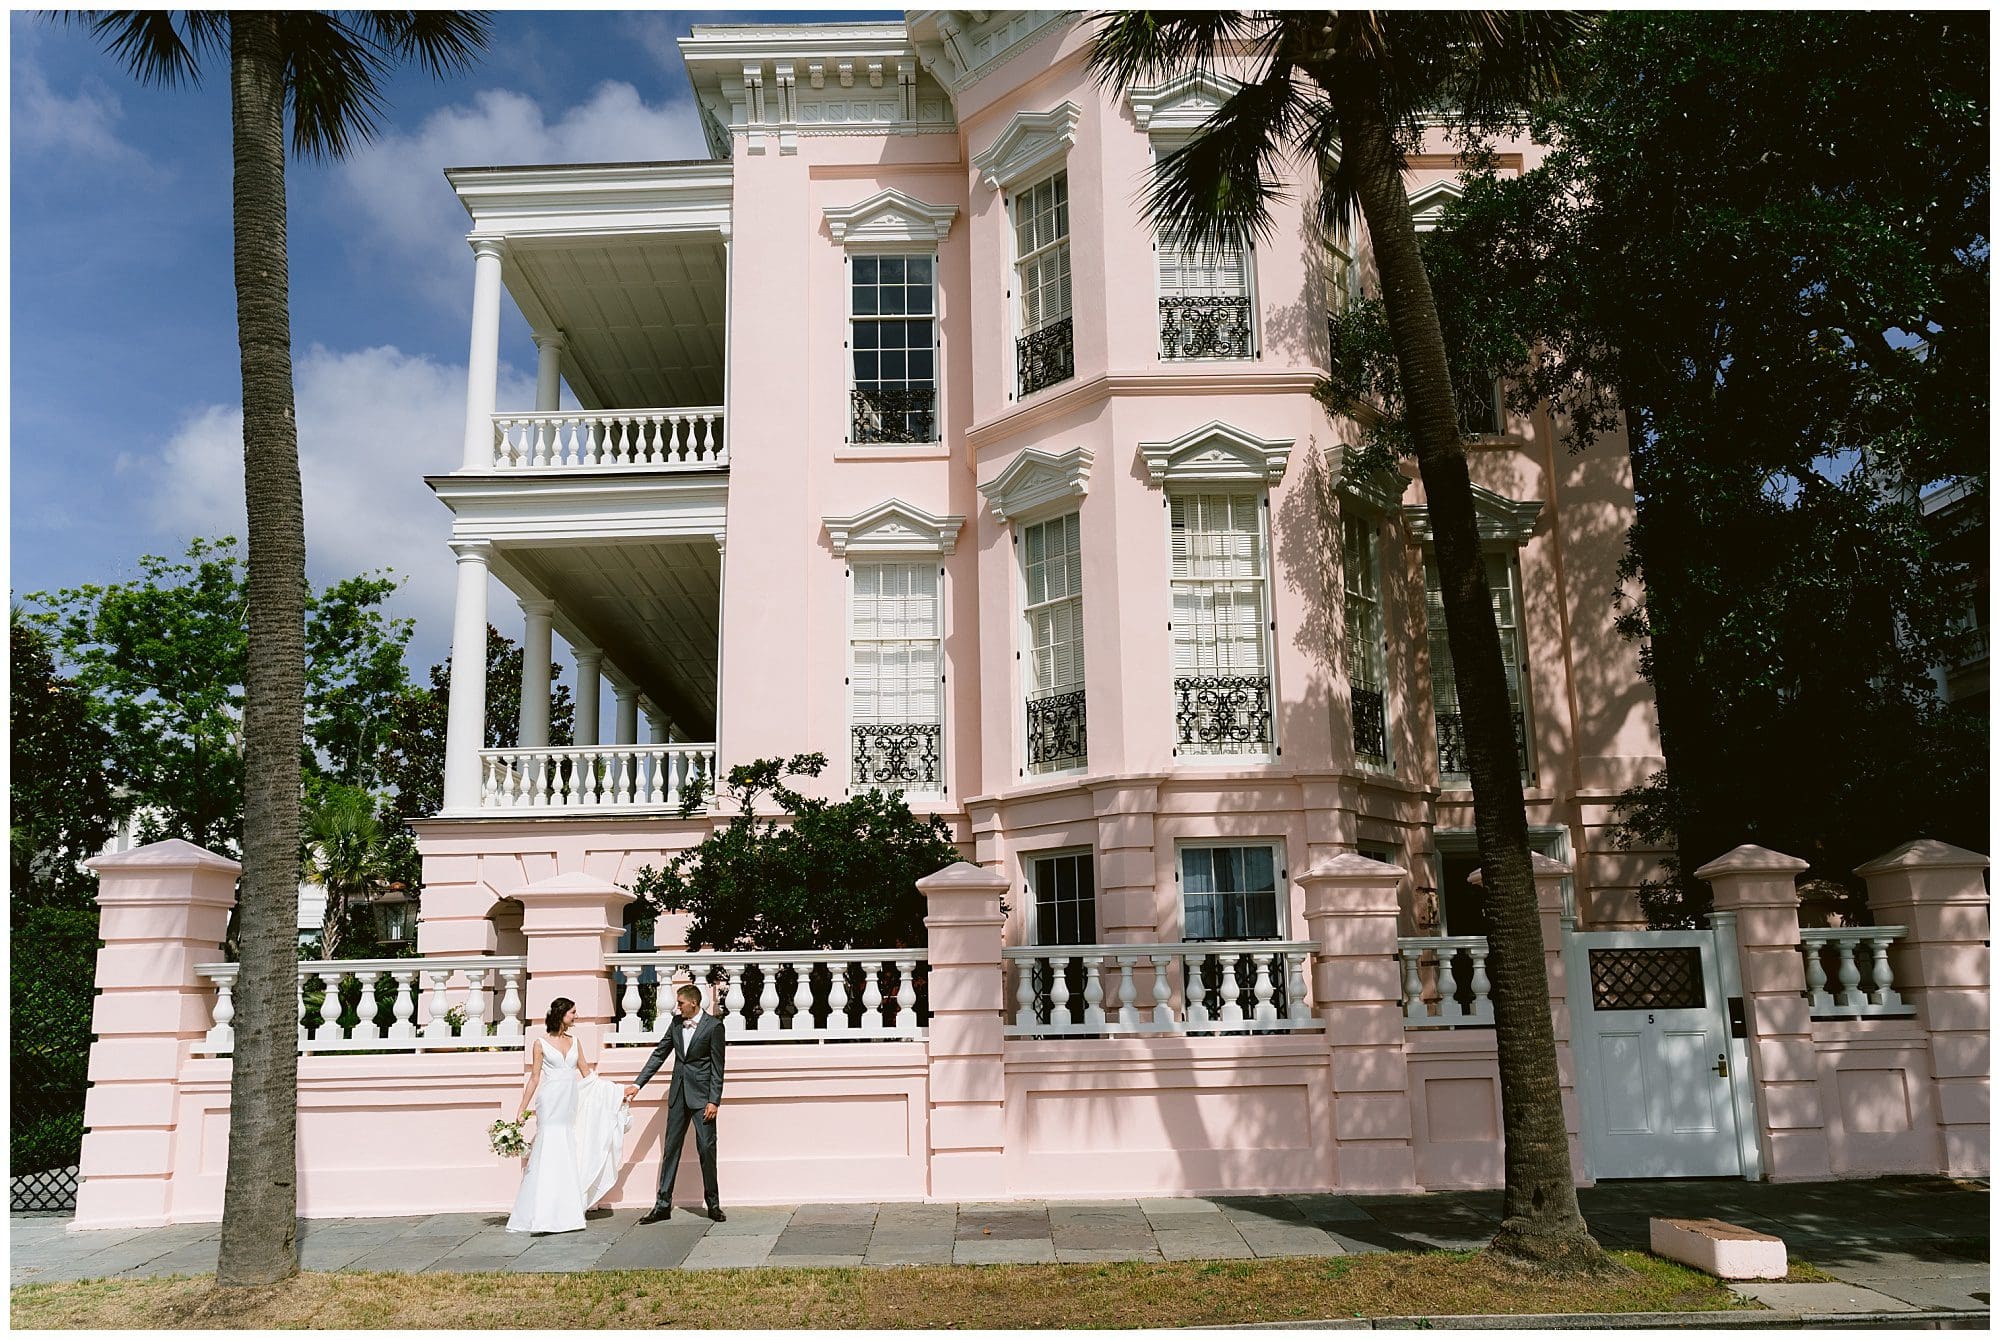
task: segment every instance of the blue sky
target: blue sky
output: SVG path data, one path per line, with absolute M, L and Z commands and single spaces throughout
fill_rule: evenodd
M 140 554 L 180 552 L 194 535 L 242 534 L 240 406 L 231 268 L 227 69 L 218 63 L 198 89 L 141 88 L 81 30 L 11 14 L 11 590 L 16 594 L 133 577 Z M 456 467 L 462 423 L 472 272 L 466 217 L 441 176 L 445 166 L 706 157 L 675 40 L 695 22 L 831 20 L 891 12 L 501 12 L 488 53 L 473 72 L 439 84 L 414 73 L 393 79 L 384 135 L 342 164 L 291 163 L 289 181 L 292 314 L 310 568 L 316 582 L 389 565 L 405 578 L 396 608 L 418 620 L 409 659 L 416 674 L 448 650 L 452 575 L 447 514 L 420 478 Z M 517 313 L 504 304 L 501 406 L 532 404 L 533 349 Z M 494 588 L 494 622 L 518 637 L 518 619 Z

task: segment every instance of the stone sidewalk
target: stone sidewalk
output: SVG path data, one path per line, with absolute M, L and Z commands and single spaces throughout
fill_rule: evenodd
M 1485 1244 L 1498 1226 L 1498 1191 L 1400 1196 L 1304 1195 L 1236 1198 L 928 1204 L 896 1203 L 733 1208 L 722 1225 L 683 1209 L 662 1225 L 639 1226 L 640 1209 L 596 1211 L 581 1232 L 543 1236 L 509 1234 L 502 1214 L 300 1221 L 301 1265 L 314 1271 L 556 1272 L 621 1269 L 942 1265 L 1323 1256 L 1390 1250 L 1470 1249 Z M 1737 1181 L 1613 1182 L 1580 1191 L 1584 1212 L 1607 1247 L 1645 1248 L 1649 1216 L 1710 1215 L 1783 1237 L 1794 1259 L 1819 1266 L 1841 1283 L 1745 1286 L 1745 1290 L 1779 1311 L 1819 1313 L 1987 1309 L 1989 1303 L 1987 1186 L 1922 1177 L 1858 1182 L 1774 1185 Z M 10 1222 L 11 1283 L 200 1273 L 214 1270 L 219 1225 L 71 1232 L 59 1216 L 14 1215 Z

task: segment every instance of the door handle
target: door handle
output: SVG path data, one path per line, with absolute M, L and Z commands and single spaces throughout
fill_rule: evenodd
M 1718 1058 L 1714 1068 L 1714 1073 L 1722 1078 L 1730 1075 L 1726 1053 L 1718 1054 Z

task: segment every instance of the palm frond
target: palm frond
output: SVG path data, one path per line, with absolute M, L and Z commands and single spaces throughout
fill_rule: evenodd
M 84 27 L 99 44 L 143 83 L 175 88 L 183 81 L 199 85 L 202 57 L 227 53 L 227 15 L 214 11 L 70 11 L 56 16 L 61 23 Z
M 1101 88 L 1121 88 L 1169 77 L 1193 69 L 1212 67 L 1225 46 L 1248 48 L 1251 54 L 1268 53 L 1276 29 L 1267 16 L 1251 11 L 1176 11 L 1166 16 L 1149 10 L 1101 12 L 1092 20 L 1098 27 L 1090 59 L 1091 74 Z
M 379 83 L 393 65 L 387 50 L 347 24 L 340 15 L 321 11 L 283 11 L 279 17 L 280 38 L 286 57 L 285 84 L 293 118 L 291 141 L 293 152 L 305 159 L 344 158 L 356 142 L 370 142 L 378 132 L 386 105 Z
M 435 78 L 463 72 L 473 67 L 478 54 L 486 49 L 492 32 L 492 18 L 484 12 L 438 11 L 362 11 L 358 17 L 395 59 L 415 61 Z
M 1269 237 L 1273 227 L 1270 205 L 1286 195 L 1276 161 L 1314 121 L 1307 91 L 1288 65 L 1274 63 L 1259 80 L 1243 85 L 1212 116 L 1201 133 L 1157 162 L 1144 197 L 1144 212 L 1161 230 L 1203 250 L 1242 239 Z

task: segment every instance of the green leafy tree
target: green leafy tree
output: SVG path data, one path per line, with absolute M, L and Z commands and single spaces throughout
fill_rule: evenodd
M 632 884 L 635 895 L 654 915 L 676 911 L 691 914 L 688 943 L 725 951 L 915 947 L 925 943 L 925 904 L 915 882 L 960 859 L 947 827 L 937 816 L 915 817 L 900 792 L 869 789 L 841 801 L 805 797 L 786 784 L 788 777 L 817 777 L 826 765 L 825 755 L 814 753 L 783 760 L 764 759 L 732 768 L 726 780 L 731 818 L 701 843 L 663 866 L 642 868 Z M 757 801 L 768 795 L 786 820 L 756 814 Z M 706 800 L 700 788 L 683 801 L 683 815 L 692 815 Z
M 62 906 L 94 914 L 94 882 L 78 864 L 100 850 L 114 830 L 122 810 L 109 782 L 112 737 L 92 714 L 87 692 L 58 672 L 51 635 L 10 607 L 10 760 L 9 795 L 11 907 L 16 914 L 31 906 Z
M 366 917 L 368 899 L 391 883 L 390 854 L 377 810 L 377 797 L 362 789 L 335 783 L 320 787 L 308 806 L 303 831 L 302 878 L 322 886 L 326 896 L 318 956 L 324 959 L 341 958 L 346 948 L 372 949 L 372 936 L 354 934 L 356 916 Z
M 1562 59 L 1586 26 L 1579 16 L 1537 11 L 1141 11 L 1111 13 L 1100 18 L 1092 64 L 1103 83 L 1122 87 L 1215 67 L 1224 55 L 1242 57 L 1249 76 L 1187 144 L 1156 162 L 1145 200 L 1146 213 L 1164 230 L 1202 247 L 1273 232 L 1270 203 L 1285 191 L 1278 160 L 1292 158 L 1318 170 L 1316 220 L 1328 233 L 1358 211 L 1372 244 L 1403 398 L 1403 418 L 1430 512 L 1445 620 L 1463 716 L 1481 868 L 1485 872 L 1505 1151 L 1505 1198 L 1495 1251 L 1554 1270 L 1602 1269 L 1607 1260 L 1581 1217 L 1572 1183 L 1512 713 L 1479 542 L 1451 362 L 1404 185 L 1406 148 L 1419 140 L 1425 115 L 1447 112 L 1467 134 L 1521 119 L 1521 109 L 1557 87 Z

